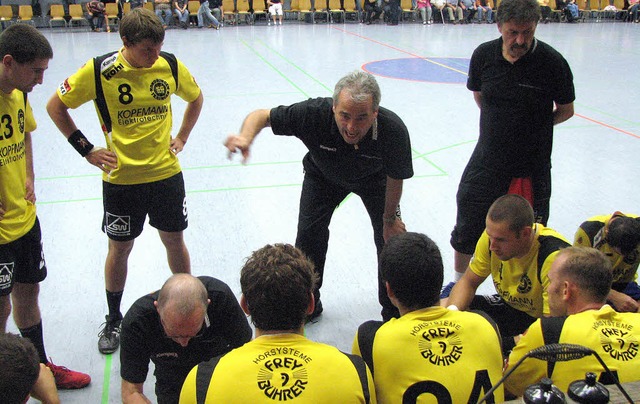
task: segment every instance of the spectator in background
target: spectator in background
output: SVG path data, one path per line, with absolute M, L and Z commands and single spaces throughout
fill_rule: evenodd
M 155 6 L 155 11 L 156 15 L 160 20 L 164 29 L 168 28 L 171 22 L 172 16 L 170 0 L 154 0 Z
M 629 7 L 628 9 L 629 17 L 633 22 L 638 23 L 640 22 L 639 18 L 640 0 L 629 0 Z
M 187 29 L 189 21 L 188 0 L 174 0 L 174 11 L 178 20 L 182 29 Z
M 379 5 L 378 0 L 364 0 L 364 22 L 368 25 L 374 23 L 378 20 L 382 13 L 382 9 Z
M 220 23 L 220 27 L 224 26 L 224 12 L 222 0 L 209 0 L 209 7 L 211 12 L 214 16 Z
M 446 0 L 444 7 L 447 13 L 449 21 L 453 23 L 454 25 L 463 22 L 463 10 L 461 6 L 460 8 L 459 1 L 461 0 Z
M 477 7 L 475 4 L 474 0 L 460 0 L 459 3 L 460 8 L 462 8 L 464 17 L 464 22 L 467 24 L 471 23 L 477 11 Z
M 538 0 L 538 3 L 540 7 L 541 13 L 541 21 L 544 23 L 549 23 L 551 14 L 552 11 L 550 6 L 547 4 L 549 4 L 549 0 Z
M 219 29 L 222 25 L 217 18 L 213 15 L 209 5 L 209 0 L 200 0 L 200 6 L 198 10 L 197 16 L 198 24 L 198 28 L 203 28 L 205 25 L 210 28 Z
M 430 25 L 432 21 L 432 9 L 431 5 L 430 0 L 418 0 L 417 3 L 417 8 L 421 16 L 423 25 Z
M 87 12 L 85 16 L 89 23 L 91 28 L 93 32 L 100 32 L 104 24 L 106 28 L 106 32 L 110 32 L 110 29 L 105 12 L 105 5 L 102 1 L 93 0 L 86 3 L 86 8 Z
M 482 22 L 484 14 L 486 13 L 486 22 L 490 24 L 493 23 L 493 19 L 492 0 L 476 0 L 475 4 L 477 8 L 478 12 L 478 22 Z

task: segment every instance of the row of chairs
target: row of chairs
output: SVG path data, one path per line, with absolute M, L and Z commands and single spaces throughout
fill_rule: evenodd
M 0 20 L 2 28 L 14 22 L 19 22 L 28 23 L 34 25 L 33 18 L 33 11 L 31 5 L 18 5 L 18 16 L 14 15 L 13 7 L 10 5 L 0 5 Z
M 605 11 L 604 8 L 609 5 L 609 0 L 576 0 L 576 4 L 578 5 L 579 13 L 578 20 L 585 22 L 586 21 L 593 21 L 598 22 L 610 19 L 615 20 L 618 13 L 622 13 L 622 18 L 619 19 L 623 21 L 627 18 L 628 11 L 624 9 L 625 5 L 625 0 L 614 0 L 613 6 L 614 5 L 618 11 Z M 555 0 L 550 0 L 548 5 L 552 10 L 552 19 L 559 21 L 564 21 L 563 11 L 556 10 L 557 5 Z
M 310 15 L 311 21 L 316 21 L 316 18 L 329 22 L 344 21 L 349 16 L 353 16 L 355 21 L 359 21 L 360 17 L 360 12 L 355 9 L 355 3 L 351 0 L 344 0 L 344 7 L 343 9 L 340 0 L 315 0 L 314 4 L 309 0 L 291 0 L 289 7 L 282 11 L 287 15 L 299 20 L 300 19 Z M 263 0 L 237 0 L 234 8 L 234 0 L 223 0 L 223 7 L 225 20 L 234 23 L 238 23 L 244 19 L 249 24 L 253 24 L 261 16 L 269 17 L 268 8 L 266 4 Z

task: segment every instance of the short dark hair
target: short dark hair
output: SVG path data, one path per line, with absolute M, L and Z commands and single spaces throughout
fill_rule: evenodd
M 561 250 L 556 258 L 567 257 L 559 272 L 561 277 L 566 277 L 576 284 L 584 292 L 591 298 L 593 302 L 604 303 L 610 291 L 612 283 L 612 265 L 609 259 L 601 252 L 595 248 L 587 247 L 568 247 Z
M 502 0 L 498 7 L 496 21 L 499 25 L 510 21 L 518 23 L 538 22 L 540 20 L 541 16 L 540 6 L 536 0 Z
M 317 277 L 314 271 L 314 265 L 300 250 L 289 244 L 277 244 L 265 246 L 255 251 L 247 259 L 241 271 L 240 282 L 243 295 L 251 316 L 252 323 L 260 330 L 297 330 L 303 325 L 315 286 Z
M 28 24 L 14 24 L 5 29 L 0 36 L 0 59 L 7 55 L 11 55 L 15 61 L 21 64 L 32 62 L 36 60 L 53 58 L 53 51 L 51 46 L 47 39 L 34 27 Z
M 38 354 L 33 344 L 27 339 L 11 333 L 5 334 L 0 334 L 0 367 L 2 374 L 0 378 L 0 395 L 2 403 L 7 404 L 20 404 L 24 402 L 39 377 L 40 366 Z
M 407 232 L 393 237 L 387 241 L 381 253 L 379 261 L 382 278 L 387 281 L 395 296 L 404 307 L 414 310 L 438 304 L 440 292 L 443 282 L 443 264 L 441 254 L 436 244 L 427 236 L 421 233 Z
M 119 30 L 121 38 L 125 38 L 130 44 L 134 45 L 148 39 L 155 44 L 164 42 L 165 32 L 160 21 L 154 12 L 144 8 L 138 7 L 125 14 L 119 23 Z
M 629 255 L 631 253 L 637 248 L 640 243 L 640 218 L 633 218 L 625 216 L 617 216 L 610 221 L 606 237 L 608 244 L 612 247 L 620 249 L 623 256 Z
M 522 196 L 515 194 L 507 194 L 496 199 L 490 207 L 487 214 L 487 218 L 494 222 L 507 222 L 510 230 L 517 234 L 526 227 L 533 227 L 534 219 L 534 215 L 533 210 L 529 202 Z

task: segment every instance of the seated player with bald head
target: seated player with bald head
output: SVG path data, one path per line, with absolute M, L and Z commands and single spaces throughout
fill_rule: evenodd
M 155 364 L 156 388 L 157 403 L 176 403 L 184 380 L 191 368 L 200 362 L 229 351 L 251 340 L 252 331 L 234 294 L 226 284 L 214 278 L 205 276 L 197 277 L 187 274 L 176 274 L 167 280 L 160 290 L 139 298 L 124 316 L 122 327 L 120 356 L 122 384 L 122 399 L 124 403 L 149 402 L 143 391 L 150 360 Z

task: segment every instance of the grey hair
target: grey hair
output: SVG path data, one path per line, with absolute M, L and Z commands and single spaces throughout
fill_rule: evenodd
M 541 16 L 540 6 L 536 0 L 502 0 L 498 7 L 496 22 L 500 25 L 506 22 L 513 21 L 519 23 L 537 22 L 540 20 Z
M 356 70 L 348 74 L 340 79 L 335 86 L 333 97 L 333 101 L 334 105 L 337 104 L 339 96 L 342 90 L 347 90 L 354 101 L 359 102 L 363 102 L 370 96 L 372 97 L 373 105 L 373 109 L 377 110 L 379 106 L 381 98 L 381 92 L 377 82 L 373 75 L 363 71 Z

